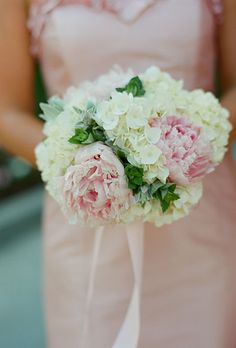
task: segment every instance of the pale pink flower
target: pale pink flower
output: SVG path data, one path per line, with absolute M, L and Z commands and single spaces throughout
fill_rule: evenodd
M 172 116 L 169 116 L 161 118 L 151 118 L 148 124 L 152 127 L 156 127 L 161 128 L 161 137 L 157 144 L 165 156 L 167 166 L 169 170 L 169 179 L 177 184 L 185 186 L 201 180 L 207 173 L 211 172 L 215 168 L 211 162 L 211 147 L 209 141 L 202 136 L 200 127 L 194 126 L 186 117 Z
M 130 206 L 132 194 L 128 188 L 123 165 L 108 146 L 98 142 L 85 146 L 78 150 L 75 160 L 75 165 L 69 167 L 62 179 L 63 193 L 63 203 L 64 209 L 69 217 L 76 222 L 78 217 L 83 219 L 84 221 L 97 219 L 101 219 L 106 222 L 113 221 L 118 221 L 122 212 Z

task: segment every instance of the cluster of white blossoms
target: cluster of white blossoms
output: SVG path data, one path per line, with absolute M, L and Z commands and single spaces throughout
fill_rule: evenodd
M 227 148 L 228 138 L 231 126 L 228 120 L 229 115 L 227 110 L 223 108 L 213 94 L 202 90 L 186 91 L 183 87 L 182 81 L 176 81 L 169 74 L 162 72 L 156 67 L 151 67 L 138 76 L 142 84 L 143 93 L 137 96 L 125 87 L 134 76 L 133 71 L 124 72 L 118 68 L 92 82 L 86 82 L 78 87 L 70 87 L 62 99 L 54 97 L 48 103 L 41 106 L 44 112 L 43 117 L 46 121 L 44 129 L 45 140 L 36 147 L 37 164 L 42 173 L 42 178 L 46 182 L 48 191 L 57 201 L 62 202 L 62 195 L 58 187 L 58 180 L 65 176 L 68 168 L 77 166 L 75 159 L 80 148 L 85 147 L 88 143 L 72 143 L 68 141 L 75 133 L 75 129 L 86 123 L 89 116 L 103 131 L 106 139 L 105 144 L 121 151 L 129 164 L 136 168 L 141 168 L 143 172 L 143 184 L 136 196 L 126 204 L 126 208 L 119 217 L 119 222 L 128 222 L 137 219 L 154 222 L 158 227 L 166 223 L 170 223 L 188 214 L 190 210 L 199 200 L 202 194 L 202 178 L 216 167 L 223 158 Z M 174 199 L 164 212 L 161 203 L 161 199 L 142 199 L 150 190 L 150 185 L 157 182 L 164 184 L 176 184 L 175 193 L 179 199 Z M 98 192 L 93 188 L 91 199 L 96 199 Z M 86 207 L 80 196 L 80 207 Z M 88 111 L 88 102 L 92 106 L 93 112 Z M 108 205 L 106 201 L 106 215 Z
M 45 123 L 44 130 L 45 140 L 36 147 L 36 154 L 38 167 L 42 173 L 42 180 L 47 183 L 47 187 L 50 193 L 54 194 L 50 188 L 51 181 L 57 177 L 63 175 L 68 167 L 72 163 L 79 146 L 74 146 L 67 141 L 73 134 L 77 123 L 83 121 L 83 115 L 77 112 L 76 109 L 85 110 L 88 100 L 97 104 L 100 100 L 109 99 L 111 92 L 118 86 L 127 83 L 133 75 L 131 71 L 123 72 L 118 66 L 114 70 L 110 71 L 108 75 L 103 75 L 93 82 L 86 81 L 78 88 L 73 86 L 68 88 L 61 100 L 56 97 L 49 98 L 49 104 L 40 104 L 44 114 Z

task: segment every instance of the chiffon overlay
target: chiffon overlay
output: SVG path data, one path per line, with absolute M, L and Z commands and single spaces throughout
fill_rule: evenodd
M 235 214 L 236 192 L 236 170 L 229 150 L 223 164 L 205 179 L 204 198 L 188 217 L 173 224 L 158 229 L 149 223 L 116 226 L 103 232 L 83 229 L 78 225 L 69 225 L 56 204 L 47 196 L 44 209 L 44 265 L 45 311 L 49 348 L 133 348 L 127 342 L 119 345 L 114 344 L 124 322 L 133 292 L 135 274 L 132 264 L 129 241 L 130 232 L 137 233 L 142 230 L 144 234 L 142 281 L 139 285 L 140 313 L 141 323 L 137 320 L 139 313 L 135 312 L 126 335 L 138 334 L 137 348 L 236 348 L 235 322 L 236 318 L 236 221 Z M 115 63 L 125 68 L 131 67 L 138 72 L 153 64 L 169 72 L 176 78 L 183 79 L 187 89 L 200 87 L 210 91 L 213 86 L 217 44 L 217 26 L 220 20 L 221 5 L 219 1 L 195 0 L 180 0 L 78 1 L 42 0 L 32 2 L 29 25 L 32 35 L 32 53 L 38 55 L 49 95 L 62 93 L 68 85 L 77 84 L 86 79 L 92 79 L 110 69 Z M 94 250 L 95 241 L 100 238 L 100 247 Z M 137 258 L 141 260 L 141 248 L 137 247 Z M 87 327 L 84 332 L 85 319 Z M 90 304 L 88 309 L 88 296 Z

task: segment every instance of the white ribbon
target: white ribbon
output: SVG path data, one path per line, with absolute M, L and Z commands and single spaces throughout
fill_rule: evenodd
M 144 224 L 136 224 L 128 225 L 126 230 L 131 258 L 135 281 L 133 291 L 127 313 L 124 321 L 118 334 L 114 344 L 113 344 L 112 348 L 136 348 L 138 344 L 139 337 L 140 331 L 140 302 L 141 294 L 142 272 L 143 256 L 143 252 Z
M 137 348 L 140 331 L 140 308 L 141 288 L 142 278 L 143 256 L 144 225 L 140 223 L 135 223 L 127 225 L 126 230 L 129 250 L 131 257 L 132 267 L 134 275 L 134 286 L 131 298 L 125 318 L 118 333 L 114 343 L 111 348 Z M 83 331 L 82 343 L 81 347 L 86 347 L 85 343 L 88 332 L 89 321 L 89 315 L 94 289 L 94 285 L 97 262 L 101 243 L 102 236 L 104 232 L 104 227 L 100 227 L 95 233 L 95 237 L 89 281 L 89 284 L 85 312 L 85 317 Z
M 85 307 L 85 316 L 83 325 L 82 336 L 82 341 L 80 346 L 81 348 L 85 348 L 86 346 L 86 341 L 88 333 L 89 321 L 89 317 L 91 306 L 94 290 L 94 284 L 95 280 L 96 270 L 101 242 L 104 231 L 104 227 L 102 226 L 95 231 L 95 235 L 93 251 L 92 258 L 90 273 L 89 277 L 89 281 L 87 297 Z

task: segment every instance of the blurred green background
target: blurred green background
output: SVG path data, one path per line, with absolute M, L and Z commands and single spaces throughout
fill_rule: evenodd
M 41 271 L 42 265 L 42 258 L 41 253 L 42 249 L 41 216 L 43 193 L 43 189 L 38 172 L 33 170 L 27 163 L 13 156 L 12 157 L 0 148 L 0 348 L 46 348 L 45 335 L 45 330 L 43 320 L 42 287 Z M 46 95 L 38 65 L 36 67 L 36 77 L 35 81 L 36 107 L 35 114 L 39 114 L 38 102 L 46 100 Z

